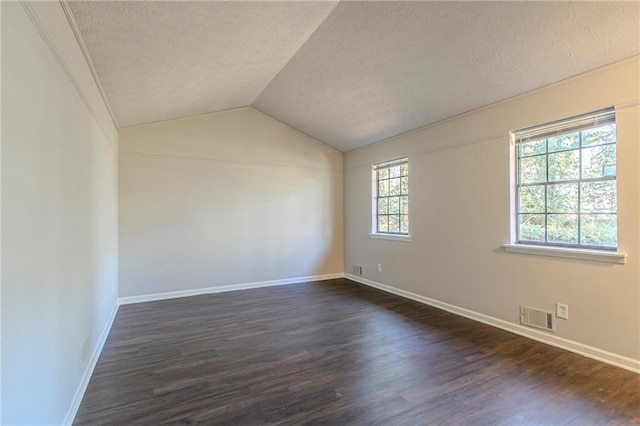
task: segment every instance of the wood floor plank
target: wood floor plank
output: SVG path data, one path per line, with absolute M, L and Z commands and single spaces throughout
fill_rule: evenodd
M 172 424 L 243 425 L 360 424 L 364 425 L 483 424 L 640 424 L 640 375 L 555 348 L 427 306 L 342 279 L 207 295 L 121 306 L 80 407 L 74 425 Z

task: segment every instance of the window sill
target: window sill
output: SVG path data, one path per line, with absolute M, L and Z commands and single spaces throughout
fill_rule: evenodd
M 503 248 L 507 252 L 567 258 L 603 262 L 619 264 L 626 264 L 627 253 L 601 251 L 582 249 L 530 245 L 518 244 L 503 244 Z
M 389 240 L 399 241 L 403 241 L 406 242 L 411 241 L 411 236 L 409 235 L 384 234 L 381 233 L 369 233 L 370 238 Z

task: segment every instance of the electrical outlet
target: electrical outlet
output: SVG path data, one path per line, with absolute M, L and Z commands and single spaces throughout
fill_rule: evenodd
M 564 319 L 568 319 L 569 317 L 569 309 L 567 304 L 557 303 L 556 304 L 556 317 Z
M 378 263 L 380 264 L 377 264 L 377 270 L 379 273 L 382 272 L 382 264 Z

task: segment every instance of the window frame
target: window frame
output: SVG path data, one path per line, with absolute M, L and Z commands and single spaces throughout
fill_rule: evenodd
M 512 244 L 505 244 L 505 248 L 512 247 L 507 251 L 523 252 L 514 248 L 530 246 L 537 248 L 534 254 L 541 254 L 551 248 L 554 252 L 561 250 L 573 252 L 577 251 L 600 252 L 610 254 L 618 253 L 618 239 L 620 234 L 618 228 L 618 196 L 617 147 L 618 143 L 615 108 L 609 108 L 511 132 L 512 160 L 513 167 L 511 174 L 511 179 L 513 184 L 512 199 L 512 223 L 511 228 Z M 616 224 L 616 246 L 582 244 L 582 214 L 615 216 Z M 581 208 L 581 199 L 582 183 L 599 182 L 608 182 L 615 181 L 615 195 L 616 201 L 615 212 L 583 212 Z M 615 175 L 583 178 L 583 155 L 586 148 L 614 146 L 616 151 L 616 171 Z M 550 185 L 577 184 L 577 204 L 575 212 L 549 212 L 548 199 L 548 189 Z M 577 215 L 577 243 L 548 241 L 549 223 L 549 216 L 556 214 Z M 578 177 L 574 179 L 550 180 L 549 169 L 549 155 L 564 152 L 578 152 Z M 540 241 L 521 239 L 520 217 L 527 214 L 535 214 L 544 215 L 544 241 Z M 544 212 L 520 212 L 520 187 L 544 187 Z M 545 179 L 540 182 L 521 183 L 521 159 L 539 157 L 545 157 Z M 583 145 L 583 132 L 592 129 L 609 124 L 613 124 L 615 131 L 615 140 L 604 144 L 588 145 Z M 549 138 L 572 134 L 580 132 L 577 147 L 549 151 Z M 545 140 L 545 147 L 544 152 L 521 156 L 520 144 Z
M 401 241 L 410 241 L 410 212 L 409 207 L 410 203 L 409 196 L 409 182 L 410 178 L 409 167 L 409 157 L 401 157 L 396 159 L 373 164 L 371 169 L 372 171 L 372 219 L 370 237 L 374 238 Z M 400 232 L 380 231 L 378 218 L 380 214 L 378 211 L 378 200 L 381 198 L 398 198 L 407 196 L 407 232 Z M 402 184 L 399 194 L 393 196 L 389 195 L 380 197 L 379 190 L 380 177 L 379 172 L 382 170 L 397 166 L 407 165 L 407 175 L 400 174 L 398 178 L 407 177 L 407 189 L 406 194 L 402 192 Z M 401 222 L 402 208 L 400 204 L 399 209 L 398 218 Z M 397 215 L 388 213 L 383 215 L 388 217 Z M 381 180 L 390 180 L 390 177 Z

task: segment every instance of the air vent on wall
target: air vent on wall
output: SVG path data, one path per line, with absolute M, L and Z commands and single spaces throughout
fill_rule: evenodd
M 550 331 L 555 332 L 555 324 L 553 314 L 552 312 L 536 309 L 520 305 L 520 322 L 521 324 Z
M 358 275 L 362 275 L 363 271 L 362 266 L 358 265 L 353 265 L 352 269 L 353 273 L 353 274 Z

